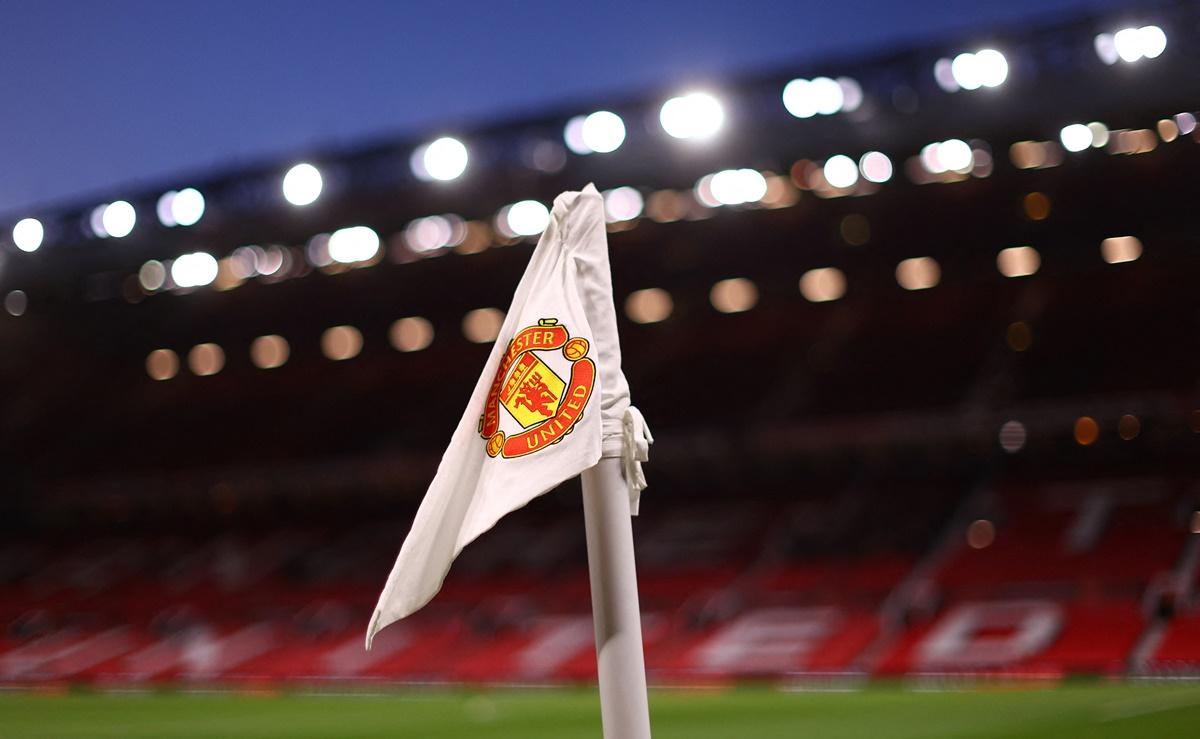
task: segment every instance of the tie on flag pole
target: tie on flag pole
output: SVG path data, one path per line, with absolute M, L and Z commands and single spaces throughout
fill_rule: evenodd
M 483 371 L 399 553 L 365 635 L 368 650 L 377 631 L 419 609 L 436 594 L 460 551 L 504 516 L 579 474 L 582 480 L 604 731 L 608 739 L 649 739 L 650 733 L 630 515 L 637 515 L 640 493 L 647 485 L 641 469 L 652 438 L 639 411 L 630 404 L 628 383 L 623 373 L 612 292 L 602 195 L 590 184 L 580 192 L 564 192 L 554 202 L 550 222 L 536 246 Z

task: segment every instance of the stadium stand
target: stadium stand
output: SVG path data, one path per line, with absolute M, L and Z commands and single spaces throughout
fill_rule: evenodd
M 150 226 L 114 249 L 85 234 L 87 207 L 61 214 L 62 243 L 31 264 L 5 263 L 4 289 L 21 281 L 29 309 L 1 323 L 0 386 L 19 389 L 0 406 L 0 459 L 11 474 L 0 514 L 0 683 L 549 682 L 592 680 L 595 668 L 578 489 L 571 484 L 537 501 L 466 549 L 434 603 L 361 648 L 370 609 L 490 346 L 462 335 L 468 311 L 505 305 L 529 256 L 528 242 L 493 229 L 490 213 L 517 195 L 544 199 L 593 179 L 600 187 L 637 186 L 647 211 L 610 229 L 625 364 L 635 398 L 656 432 L 650 483 L 635 527 L 648 668 L 653 681 L 695 683 L 806 676 L 1176 674 L 1200 672 L 1200 509 L 1195 461 L 1200 450 L 1200 356 L 1192 182 L 1200 157 L 1194 110 L 1198 82 L 1186 56 L 1128 68 L 1099 65 L 1091 48 L 1097 22 L 1026 31 L 1005 100 L 940 92 L 928 72 L 944 49 L 929 47 L 844 65 L 863 85 L 862 114 L 803 123 L 763 107 L 778 78 L 743 79 L 738 136 L 686 156 L 632 130 L 621 159 L 570 157 L 561 172 L 538 171 L 510 153 L 557 136 L 568 116 L 555 114 L 474 132 L 489 144 L 484 173 L 454 192 L 392 178 L 396 144 L 324 155 L 348 173 L 342 195 L 309 212 L 275 208 L 263 193 L 276 168 L 230 172 L 203 185 L 212 211 L 190 232 Z M 250 243 L 282 263 L 213 288 L 180 291 L 138 283 L 144 265 L 205 247 L 219 251 L 226 277 L 236 248 Z M 773 193 L 746 207 L 703 207 L 692 186 L 707 173 L 724 166 L 755 166 Z M 897 164 L 893 180 L 838 192 L 817 176 L 823 157 L 885 149 Z M 329 230 L 369 222 L 385 241 L 374 261 L 352 267 L 307 262 Z M 457 210 L 482 239 L 417 255 L 403 236 L 413 218 Z M 968 137 L 973 161 L 965 175 L 921 170 L 923 147 L 951 136 Z M 1065 121 L 1103 119 L 1111 143 L 1070 154 L 1054 141 Z M 395 319 L 428 319 L 432 343 L 418 351 L 397 351 L 388 338 Z M 286 337 L 285 365 L 264 370 L 251 362 L 250 344 L 265 334 Z M 1020 245 L 1037 249 L 1032 275 L 1011 277 L 997 270 L 998 252 Z M 325 330 L 353 325 L 362 344 L 343 362 L 321 349 Z M 639 316 L 625 301 L 648 287 L 670 296 L 662 321 Z M 724 311 L 711 291 L 731 277 L 750 281 L 744 310 Z M 831 266 L 840 270 L 841 294 L 803 294 L 805 274 Z M 222 348 L 215 371 L 188 369 L 189 348 L 211 342 Z M 177 365 L 160 381 L 147 377 L 148 354 L 167 348 Z M 1192 6 L 1165 9 L 1173 34 L 1200 27 Z M 917 256 L 937 260 L 909 266 L 932 284 L 905 289 L 900 265 Z M 631 122 L 645 104 L 614 101 Z M 1030 145 L 1058 164 L 1028 164 Z

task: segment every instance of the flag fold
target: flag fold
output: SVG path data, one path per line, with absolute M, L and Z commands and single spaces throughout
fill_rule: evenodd
M 640 412 L 630 404 L 628 383 L 623 373 L 612 290 L 602 195 L 590 184 L 579 192 L 565 192 L 555 199 L 549 224 L 534 250 L 488 360 L 395 562 L 367 630 L 366 648 L 380 629 L 420 609 L 439 591 L 452 562 L 466 545 L 494 526 L 499 519 L 596 464 L 601 457 L 620 457 L 634 515 L 646 481 L 641 469 L 653 439 Z

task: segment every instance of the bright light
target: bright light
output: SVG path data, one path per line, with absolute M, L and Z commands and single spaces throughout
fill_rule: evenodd
M 803 79 L 794 79 L 785 86 L 782 95 L 783 104 L 790 114 L 798 118 L 809 118 L 815 115 L 831 115 L 839 112 L 856 110 L 862 103 L 862 90 L 858 83 L 851 78 L 843 77 L 836 80 L 826 77 L 819 77 L 811 80 Z
M 1167 44 L 1167 38 L 1165 33 L 1161 28 L 1152 25 L 1140 28 L 1139 33 L 1141 40 L 1142 53 L 1145 58 L 1150 59 L 1156 58 L 1164 52 Z
M 365 226 L 353 226 L 335 231 L 330 235 L 328 243 L 328 254 L 334 261 L 346 264 L 365 261 L 371 259 L 378 253 L 380 245 L 380 238 L 375 231 Z
M 505 224 L 512 233 L 517 236 L 530 236 L 540 234 L 549 225 L 550 215 L 549 210 L 542 203 L 532 200 L 525 200 L 512 204 L 504 214 Z
M 411 157 L 410 164 L 415 175 L 422 180 L 452 181 L 462 175 L 468 164 L 468 152 L 466 146 L 460 141 L 451 137 L 443 137 L 417 148 Z
M 153 292 L 163 287 L 166 279 L 166 271 L 163 264 L 156 260 L 149 260 L 143 264 L 139 271 L 138 278 L 142 289 L 147 292 Z
M 423 317 L 414 316 L 399 319 L 393 323 L 389 331 L 389 341 L 396 350 L 403 352 L 411 352 L 423 350 L 431 344 L 434 336 L 434 330 L 431 323 Z
M 291 204 L 299 207 L 308 205 L 316 201 L 322 192 L 323 182 L 320 171 L 310 163 L 301 163 L 292 167 L 286 174 L 283 180 L 282 189 L 285 199 Z
M 620 187 L 607 191 L 603 195 L 606 218 L 607 222 L 622 222 L 631 220 L 640 216 L 644 207 L 644 199 L 640 192 L 632 187 Z
M 1060 133 L 1060 139 L 1063 145 L 1068 151 L 1075 152 L 1079 152 L 1091 147 L 1093 140 L 1093 133 L 1087 125 L 1075 123 L 1064 127 Z
M 859 108 L 863 101 L 863 92 L 859 83 L 852 78 L 846 77 L 838 77 L 837 82 L 842 92 L 842 100 L 841 111 L 846 112 L 853 112 Z
M 759 201 L 766 195 L 767 189 L 766 179 L 761 173 L 753 169 L 746 168 L 735 170 L 724 170 L 713 174 L 708 182 L 708 189 L 716 203 L 720 205 L 740 205 Z
M 940 280 L 940 266 L 932 257 L 917 257 L 903 260 L 898 264 L 895 274 L 898 284 L 906 290 L 919 290 L 926 289 L 936 286 Z
M 794 79 L 785 86 L 782 95 L 783 103 L 787 111 L 796 118 L 810 118 L 818 113 L 815 97 L 811 90 L 812 84 L 808 79 Z
M 25 218 L 15 224 L 12 231 L 13 242 L 21 251 L 29 253 L 35 252 L 41 247 L 44 237 L 44 227 L 39 220 L 32 218 Z
M 356 356 L 361 352 L 363 345 L 363 338 L 361 333 L 357 328 L 347 325 L 342 325 L 329 328 L 323 332 L 321 339 L 321 346 L 323 354 L 329 359 L 335 361 L 342 361 L 350 359 Z
M 758 289 L 753 282 L 745 278 L 732 278 L 717 282 L 710 292 L 710 301 L 714 308 L 723 313 L 736 313 L 748 311 L 755 306 L 758 300 Z
M 846 289 L 846 281 L 844 273 L 836 268 L 828 267 L 810 270 L 804 273 L 799 282 L 799 290 L 805 298 L 811 302 L 827 302 L 837 300 L 844 296 Z
M 584 140 L 583 135 L 583 126 L 586 116 L 581 116 L 572 117 L 564 128 L 563 138 L 565 143 L 570 150 L 576 154 L 585 155 L 592 153 L 591 149 Z
M 843 189 L 851 187 L 858 181 L 859 174 L 858 165 L 850 157 L 843 155 L 835 155 L 826 161 L 823 169 L 823 173 L 826 180 L 832 187 Z
M 937 150 L 938 159 L 947 170 L 958 172 L 969 171 L 973 163 L 973 152 L 967 143 L 958 139 L 951 139 L 941 143 Z
M 976 63 L 975 55 L 970 53 L 962 53 L 955 57 L 951 64 L 951 72 L 955 81 L 961 89 L 970 90 L 978 89 L 982 84 Z
M 179 367 L 179 359 L 175 352 L 168 349 L 156 349 L 148 354 L 145 364 L 147 373 L 152 379 L 160 381 L 170 379 L 178 373 Z
M 889 181 L 894 171 L 892 161 L 884 154 L 877 151 L 870 151 L 861 157 L 859 163 L 859 169 L 863 177 L 871 183 L 883 183 Z
M 177 286 L 183 288 L 197 287 L 210 284 L 215 280 L 219 269 L 217 260 L 210 254 L 202 252 L 187 253 L 175 259 L 171 266 L 171 277 Z
M 1142 255 L 1143 245 L 1137 237 L 1132 236 L 1109 237 L 1102 241 L 1101 248 L 1102 257 L 1107 263 L 1114 264 L 1135 261 Z
M 1017 277 L 1028 276 L 1036 273 L 1040 267 L 1040 255 L 1034 248 L 1027 246 L 1005 248 L 998 253 L 996 262 L 998 270 L 1006 277 Z
M 587 116 L 583 120 L 580 127 L 580 139 L 588 151 L 599 153 L 608 153 L 614 151 L 622 145 L 626 135 L 626 128 L 621 118 L 612 112 L 606 111 L 597 111 Z
M 817 112 L 823 115 L 831 115 L 841 110 L 844 100 L 844 94 L 840 85 L 835 81 L 826 77 L 819 77 L 812 80 L 811 90 L 815 101 Z
M 489 307 L 472 310 L 465 315 L 462 324 L 462 329 L 465 337 L 473 343 L 488 343 L 494 341 L 502 328 L 506 313 L 498 309 Z
M 642 324 L 659 322 L 664 320 L 670 316 L 673 310 L 673 302 L 669 293 L 659 288 L 649 288 L 635 291 L 628 296 L 625 302 L 625 313 L 631 321 Z
M 252 363 L 260 369 L 268 369 L 277 368 L 285 364 L 290 356 L 290 347 L 286 339 L 278 335 L 267 335 L 258 337 L 251 343 L 250 352 Z
M 985 49 L 976 53 L 975 58 L 976 68 L 981 84 L 985 87 L 991 88 L 998 87 L 1006 81 L 1008 74 L 1008 62 L 1002 53 L 993 49 Z
M 937 83 L 944 91 L 953 93 L 959 91 L 960 88 L 954 77 L 952 67 L 952 60 L 945 58 L 941 58 L 935 63 L 934 70 L 934 76 Z
M 721 103 L 712 95 L 702 92 L 694 92 L 668 100 L 660 109 L 660 122 L 664 130 L 672 137 L 682 139 L 708 139 L 715 135 L 722 127 L 725 115 Z
M 943 59 L 935 65 L 934 72 L 935 77 L 941 87 L 949 92 L 954 92 L 958 90 L 975 90 L 981 87 L 995 88 L 1004 83 L 1008 75 L 1008 62 L 1002 53 L 993 49 L 985 49 L 975 53 L 963 53 L 956 56 L 952 61 Z
M 957 139 L 953 139 L 929 144 L 922 149 L 920 159 L 926 170 L 933 174 L 939 174 L 949 171 L 964 173 L 968 172 L 972 169 L 974 162 L 974 155 L 970 146 L 964 141 Z
M 173 219 L 177 225 L 185 227 L 193 225 L 199 221 L 205 212 L 205 199 L 199 191 L 193 188 L 187 188 L 176 193 L 171 201 L 170 209 Z
M 194 346 L 188 354 L 188 365 L 192 372 L 198 376 L 209 376 L 217 374 L 223 369 L 225 362 L 225 355 L 222 348 L 218 344 L 212 343 L 205 343 Z
M 467 237 L 467 226 L 461 217 L 451 214 L 422 217 L 409 223 L 404 232 L 405 242 L 411 250 L 417 253 L 426 253 L 461 244 Z
M 164 226 L 171 227 L 177 225 L 172 211 L 171 205 L 178 192 L 173 190 L 162 194 L 156 203 L 156 213 L 159 220 Z
M 114 238 L 123 238 L 131 233 L 136 223 L 136 213 L 132 205 L 125 201 L 117 201 L 101 207 L 99 222 L 102 229 L 102 235 Z
M 1149 25 L 1139 28 L 1124 28 L 1112 34 L 1101 34 L 1095 37 L 1095 49 L 1098 56 L 1105 64 L 1113 64 L 1119 60 L 1130 63 L 1145 59 L 1158 58 L 1165 50 L 1168 41 L 1165 32 L 1158 26 Z

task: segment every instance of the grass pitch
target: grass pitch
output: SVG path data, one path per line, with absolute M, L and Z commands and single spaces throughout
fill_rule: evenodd
M 690 691 L 654 690 L 650 698 L 655 739 L 859 739 L 922 739 L 958 737 L 1032 739 L 1195 739 L 1200 736 L 1200 684 L 1171 685 L 1081 684 L 1048 689 L 997 688 L 952 692 L 915 692 L 894 687 L 875 687 L 848 693 L 784 692 L 765 687 Z M 262 694 L 157 692 L 140 694 L 70 693 L 55 695 L 16 692 L 0 694 L 0 737 L 7 739 L 118 737 L 125 739 L 182 737 L 409 738 L 595 739 L 601 734 L 597 693 L 587 689 L 485 690 L 409 690 L 379 695 Z

